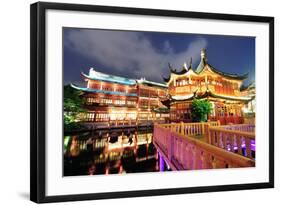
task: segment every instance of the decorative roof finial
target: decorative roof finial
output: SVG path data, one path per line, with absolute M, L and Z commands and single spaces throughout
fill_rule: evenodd
M 206 50 L 206 48 L 205 48 L 201 50 L 201 60 L 203 60 L 207 61 Z
M 187 67 L 186 62 L 184 62 L 183 67 L 186 71 L 187 69 Z
M 173 70 L 172 69 L 172 67 L 170 63 L 168 61 L 168 65 L 169 69 Z
M 190 68 L 192 68 L 192 56 L 190 59 Z
M 91 77 L 95 76 L 96 73 L 94 68 L 92 66 L 89 71 L 89 76 L 91 76 Z

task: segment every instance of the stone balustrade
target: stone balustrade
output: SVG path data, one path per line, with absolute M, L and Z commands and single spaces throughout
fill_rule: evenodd
M 189 136 L 188 134 L 200 133 L 209 134 L 210 129 L 214 127 L 207 123 L 183 123 L 179 124 L 154 124 L 154 134 L 153 142 L 157 149 L 163 156 L 165 160 L 173 170 L 184 170 L 207 169 L 219 168 L 242 167 L 251 167 L 255 166 L 255 161 L 249 158 L 228 151 L 217 146 L 212 145 Z M 220 125 L 215 123 L 212 125 Z
M 235 124 L 231 125 L 224 125 L 219 127 L 221 128 L 231 130 L 241 131 L 246 132 L 255 132 L 255 125 L 253 124 Z
M 175 132 L 180 133 L 184 135 L 190 135 L 188 136 L 197 135 L 203 135 L 208 134 L 208 130 L 210 126 L 219 126 L 221 122 L 217 121 L 213 121 L 211 122 L 207 122 L 189 123 L 185 123 L 181 122 L 181 123 L 161 124 L 162 127 L 167 128 Z
M 247 125 L 240 125 L 241 127 L 235 126 L 237 125 L 231 125 L 234 127 L 232 128 L 226 126 L 214 127 L 209 127 L 209 131 L 208 140 L 209 144 L 213 145 L 220 148 L 227 150 L 252 159 L 255 158 L 255 134 L 254 132 L 255 128 L 251 126 Z M 246 131 L 239 131 L 241 130 L 248 130 Z

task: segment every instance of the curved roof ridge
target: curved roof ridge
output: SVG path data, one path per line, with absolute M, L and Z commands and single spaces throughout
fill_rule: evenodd
M 85 92 L 94 93 L 101 93 L 113 95 L 119 95 L 126 96 L 137 97 L 137 94 L 135 93 L 127 93 L 115 91 L 113 91 L 100 90 L 88 88 L 79 87 L 71 83 L 72 84 L 70 84 L 72 88 Z
M 188 95 L 180 96 L 171 96 L 171 99 L 174 100 L 179 101 L 184 100 L 188 100 L 192 99 L 196 96 L 196 92 L 193 93 Z
M 154 85 L 156 86 L 163 87 L 167 88 L 168 86 L 164 84 L 160 83 L 147 80 L 145 78 L 141 78 L 143 79 L 135 80 L 139 83 L 144 83 Z
M 200 73 L 202 72 L 206 64 L 207 64 L 205 60 L 203 59 L 202 58 L 196 69 L 195 68 L 195 72 L 199 74 Z
M 252 100 L 253 100 L 254 97 L 250 97 L 240 96 L 241 97 L 230 96 L 218 94 L 216 94 L 209 90 L 206 90 L 205 92 L 199 95 L 197 93 L 197 91 L 196 91 L 192 94 L 184 96 L 171 96 L 171 98 L 173 101 L 177 101 L 190 100 L 194 98 L 200 99 L 209 97 L 220 98 L 227 100 L 240 101 L 248 102 Z
M 240 91 L 244 91 L 248 89 L 255 88 L 255 81 L 250 82 L 248 85 L 243 85 L 243 83 L 240 87 Z
M 95 70 L 92 68 L 91 68 L 88 75 L 83 72 L 80 73 L 86 78 L 94 80 L 99 80 L 107 82 L 116 83 L 127 85 L 134 85 L 136 84 L 136 80 L 122 77 L 113 75 L 106 74 Z
M 249 73 L 243 74 L 242 75 L 234 74 L 223 72 L 217 69 L 210 64 L 207 60 L 207 58 L 206 49 L 202 49 L 201 54 L 201 58 L 200 62 L 195 71 L 198 74 L 202 72 L 205 68 L 206 65 L 208 65 L 211 70 L 216 73 L 220 75 L 222 75 L 227 78 L 237 79 L 242 80 L 247 78 Z
M 164 81 L 164 82 L 168 83 L 170 81 L 171 77 L 170 74 L 168 78 L 166 78 L 166 77 L 162 75 L 162 77 Z
M 253 98 L 254 97 L 250 97 L 240 96 L 241 97 L 231 96 L 218 94 L 212 93 L 214 92 L 209 91 L 209 96 L 213 97 L 222 98 L 228 100 L 244 101 L 245 101 L 247 102 L 252 100 Z
M 244 74 L 234 74 L 223 72 L 217 69 L 208 63 L 207 64 L 212 70 L 213 71 L 221 75 L 223 75 L 227 77 L 238 79 L 242 80 L 248 78 L 249 72 L 248 72 Z
M 177 75 L 181 75 L 187 73 L 188 69 L 187 69 L 183 67 L 182 66 L 182 70 L 178 71 L 175 69 L 172 73 L 176 74 Z

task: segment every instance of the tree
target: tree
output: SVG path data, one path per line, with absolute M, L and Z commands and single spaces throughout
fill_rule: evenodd
M 86 111 L 83 107 L 84 101 L 82 97 L 81 98 L 82 92 L 80 91 L 78 91 L 73 88 L 69 85 L 65 85 L 64 88 L 64 130 L 67 131 L 73 130 L 81 128 L 81 124 L 77 123 L 81 119 L 83 115 Z
M 203 100 L 195 99 L 192 101 L 191 108 L 191 113 L 192 121 L 195 122 L 206 122 L 208 118 L 208 115 L 211 113 L 212 109 L 212 104 L 207 100 Z

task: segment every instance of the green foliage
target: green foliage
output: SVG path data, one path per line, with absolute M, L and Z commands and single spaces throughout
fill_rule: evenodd
M 191 108 L 191 115 L 193 122 L 203 122 L 207 121 L 208 117 L 208 116 L 212 111 L 212 104 L 207 100 L 201 100 L 195 99 L 192 101 Z
M 65 85 L 64 88 L 64 111 L 71 112 L 83 112 L 84 110 L 82 107 L 84 103 L 84 101 L 81 96 L 83 93 L 80 91 L 76 90 L 69 85 Z
M 66 131 L 79 129 L 82 127 L 81 126 L 78 122 L 86 111 L 83 107 L 84 101 L 81 96 L 82 94 L 82 92 L 76 90 L 69 85 L 65 85 L 64 88 L 64 130 Z

